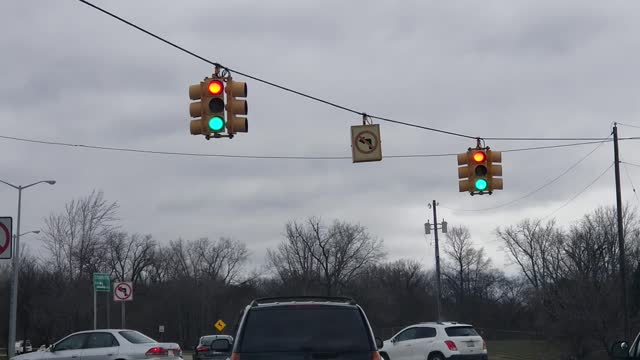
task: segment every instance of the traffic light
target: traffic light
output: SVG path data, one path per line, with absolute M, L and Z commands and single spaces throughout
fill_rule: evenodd
M 487 190 L 489 185 L 489 182 L 487 178 L 488 170 L 487 165 L 487 155 L 485 150 L 470 150 L 470 158 L 469 181 L 471 186 L 473 190 L 479 192 L 483 192 Z
M 457 155 L 458 164 L 459 192 L 472 192 L 470 185 L 470 161 L 469 157 L 470 153 L 468 150 L 467 152 L 463 153 Z
M 501 152 L 497 151 L 487 150 L 488 164 L 488 174 L 489 192 L 493 192 L 495 190 L 502 190 L 503 186 L 501 158 Z
M 199 117 L 201 119 L 192 120 L 190 126 L 191 135 L 205 135 L 208 139 L 212 133 L 217 134 L 224 131 L 225 127 L 225 102 L 224 98 L 225 90 L 223 79 L 219 78 L 207 78 L 199 84 L 189 86 L 189 95 L 191 100 L 201 100 L 190 104 L 190 115 L 195 118 Z
M 495 190 L 502 190 L 503 186 L 502 179 L 502 167 L 499 163 L 501 162 L 501 152 L 493 151 L 488 148 L 471 148 L 466 153 L 458 154 L 458 164 L 459 192 L 469 192 L 473 195 L 478 194 L 491 194 Z
M 232 135 L 238 132 L 248 132 L 248 121 L 246 116 L 248 112 L 248 107 L 246 99 L 236 99 L 239 98 L 247 98 L 247 83 L 234 81 L 230 77 L 227 82 L 226 92 L 227 94 L 227 103 L 226 107 L 227 111 L 227 122 L 226 126 L 228 135 Z

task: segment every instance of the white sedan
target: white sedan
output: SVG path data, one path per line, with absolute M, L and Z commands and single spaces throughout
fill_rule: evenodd
M 41 351 L 15 356 L 10 360 L 149 360 L 153 359 L 172 360 L 182 360 L 182 351 L 177 343 L 160 343 L 136 331 L 130 330 L 122 330 L 104 329 L 78 332 L 67 336 L 56 343 L 47 351 Z

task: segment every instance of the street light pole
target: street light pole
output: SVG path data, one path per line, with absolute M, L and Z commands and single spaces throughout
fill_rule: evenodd
M 24 186 L 17 186 L 1 180 L 0 182 L 18 190 L 18 201 L 17 224 L 17 228 L 15 242 L 13 245 L 14 253 L 12 264 L 12 282 L 11 287 L 10 310 L 9 336 L 8 343 L 8 357 L 9 359 L 15 356 L 15 352 L 17 313 L 17 303 L 19 271 L 20 262 L 19 253 L 20 236 L 25 234 L 20 234 L 21 206 L 22 190 L 41 183 L 47 183 L 51 185 L 57 183 L 53 180 L 40 181 Z

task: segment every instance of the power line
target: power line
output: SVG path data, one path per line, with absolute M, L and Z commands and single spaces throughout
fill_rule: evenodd
M 244 76 L 248 78 L 282 90 L 288 92 L 352 113 L 362 116 L 368 116 L 379 120 L 417 128 L 446 134 L 461 137 L 472 139 L 477 138 L 472 136 L 445 130 L 385 118 L 369 115 L 364 112 L 358 111 L 351 108 L 298 91 L 248 74 L 222 65 L 219 63 L 215 62 L 184 48 L 149 31 L 119 16 L 93 4 L 85 0 L 77 0 L 82 3 L 89 6 L 142 32 L 175 48 L 211 65 L 223 68 L 231 72 Z
M 107 151 L 137 153 L 157 155 L 183 156 L 192 157 L 210 157 L 227 158 L 250 159 L 289 160 L 343 160 L 352 159 L 352 156 L 289 156 L 267 155 L 242 155 L 181 152 L 141 149 L 95 145 L 77 144 L 63 142 L 42 140 L 0 135 L 0 139 L 54 146 L 89 149 Z M 551 149 L 556 148 L 580 146 L 597 143 L 609 142 L 610 140 L 598 142 L 584 142 L 547 146 L 507 149 L 502 152 L 516 152 Z M 411 154 L 389 155 L 384 156 L 384 158 L 421 158 L 444 157 L 452 157 L 457 156 L 457 153 L 440 153 L 436 154 Z M 640 138 L 622 138 L 618 140 L 636 140 Z
M 620 123 L 619 122 L 616 124 L 621 125 L 627 127 L 636 128 L 640 129 L 640 126 L 633 125 Z
M 640 167 L 640 165 L 636 164 L 623 161 L 620 161 L 621 163 L 636 167 Z
M 607 141 L 598 142 L 598 146 L 597 146 L 592 150 L 557 176 L 539 187 L 520 197 L 505 203 L 496 206 L 479 209 L 447 209 L 458 212 L 475 212 L 493 210 L 509 206 L 526 198 L 538 192 L 554 183 L 575 168 L 597 150 L 606 142 L 609 142 L 613 140 L 607 139 Z
M 630 176 L 628 169 L 625 163 L 623 163 L 626 175 L 627 175 L 627 179 L 628 179 L 635 197 L 638 203 L 640 204 L 640 198 L 639 198 L 634 185 L 631 177 Z
M 505 153 L 512 152 L 518 152 L 522 151 L 535 150 L 550 149 L 568 147 L 584 145 L 595 144 L 599 144 L 614 141 L 608 138 L 608 139 L 600 141 L 590 141 L 586 142 L 574 143 L 555 145 L 545 146 L 533 147 L 514 149 L 502 150 L 501 152 Z M 632 140 L 632 138 L 626 138 L 623 140 L 628 140 Z M 624 139 L 620 139 L 618 140 L 622 140 Z
M 574 200 L 587 190 L 592 186 L 610 170 L 614 165 L 612 162 L 604 171 L 584 188 L 579 192 L 558 208 L 549 214 L 541 218 L 543 220 L 551 216 L 552 216 L 560 210 L 570 204 Z
M 446 130 L 401 121 L 389 118 L 368 114 L 343 105 L 301 92 L 248 74 L 225 66 L 221 64 L 208 59 L 174 43 L 139 26 L 86 0 L 78 0 L 78 1 L 115 19 L 144 33 L 170 46 L 211 65 L 225 69 L 230 72 L 235 73 L 256 81 L 300 96 L 327 105 L 361 116 L 397 124 L 444 134 L 471 139 L 481 139 L 499 141 L 601 141 L 606 138 L 586 137 L 578 137 L 574 138 L 566 137 L 551 138 L 533 137 L 494 137 L 484 138 Z
M 503 141 L 602 141 L 608 138 L 588 137 L 573 137 L 575 138 L 567 137 L 547 138 L 539 137 L 485 137 L 484 140 Z

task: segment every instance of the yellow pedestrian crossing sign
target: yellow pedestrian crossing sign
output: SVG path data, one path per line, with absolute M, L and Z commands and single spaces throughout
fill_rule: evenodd
M 214 325 L 216 329 L 220 332 L 224 331 L 223 330 L 226 326 L 225 322 L 221 320 L 218 320 Z

